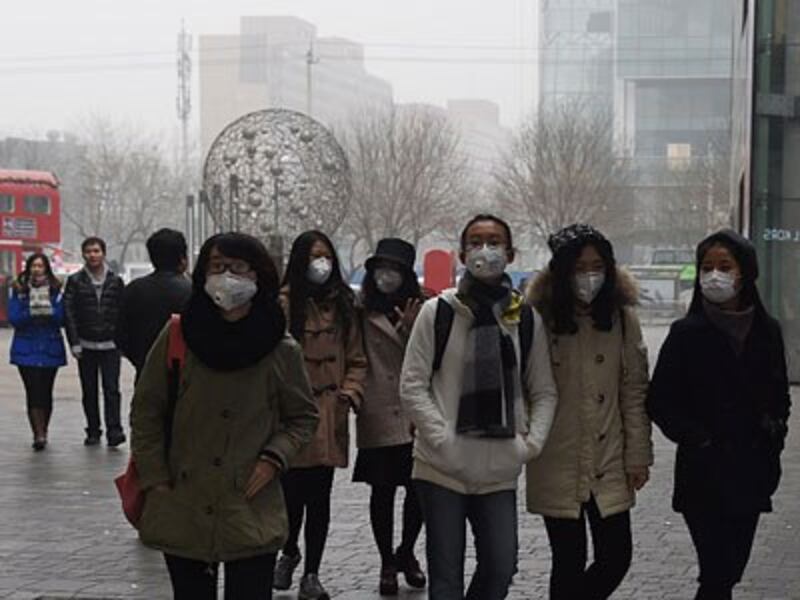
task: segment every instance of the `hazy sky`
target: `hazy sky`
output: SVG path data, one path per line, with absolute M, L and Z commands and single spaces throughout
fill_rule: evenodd
M 535 10 L 538 0 L 190 0 L 0 0 L 2 27 L 0 45 L 0 135 L 39 135 L 50 129 L 73 129 L 80 118 L 95 113 L 174 137 L 177 129 L 175 102 L 177 82 L 175 62 L 176 37 L 183 17 L 190 33 L 238 33 L 240 15 L 295 15 L 317 24 L 319 34 L 347 37 L 366 45 L 367 70 L 392 82 L 396 101 L 425 101 L 442 105 L 447 98 L 468 97 L 487 98 L 500 103 L 503 123 L 514 124 L 531 106 L 534 82 Z M 193 116 L 196 125 L 199 111 L 196 67 L 194 71 Z

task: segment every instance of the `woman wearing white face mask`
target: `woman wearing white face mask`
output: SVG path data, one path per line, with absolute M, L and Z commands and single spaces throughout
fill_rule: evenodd
M 382 563 L 379 587 L 380 595 L 396 595 L 398 591 L 397 572 L 404 573 L 406 582 L 415 589 L 425 587 L 426 579 L 414 555 L 414 548 L 422 526 L 422 514 L 416 494 L 411 484 L 413 438 L 411 424 L 400 403 L 399 382 L 406 345 L 414 322 L 424 299 L 414 268 L 416 253 L 412 245 L 400 239 L 389 238 L 379 240 L 375 254 L 366 261 L 366 273 L 362 287 L 362 305 L 361 324 L 369 366 L 364 388 L 364 400 L 357 417 L 357 443 L 359 450 L 352 480 L 365 482 L 371 485 L 370 520 Z M 393 545 L 394 513 L 396 489 L 405 486 L 402 540 L 396 552 Z
M 361 404 L 367 364 L 355 307 L 355 294 L 343 280 L 335 252 L 329 238 L 319 231 L 307 231 L 294 240 L 284 278 L 281 298 L 289 325 L 289 332 L 303 347 L 306 366 L 320 413 L 320 422 L 314 438 L 304 452 L 293 460 L 291 470 L 282 477 L 289 516 L 289 536 L 275 570 L 274 589 L 285 590 L 292 587 L 293 572 L 302 560 L 297 539 L 304 521 L 305 555 L 304 573 L 299 588 L 299 599 L 329 598 L 318 577 L 330 521 L 330 499 L 335 467 L 347 467 L 349 446 L 348 418 L 350 409 L 357 410 Z
M 597 230 L 587 225 L 572 225 L 551 236 L 548 242 L 553 253 L 549 267 L 528 288 L 528 299 L 541 313 L 546 326 L 559 400 L 555 420 L 542 454 L 527 465 L 527 507 L 530 512 L 543 515 L 553 556 L 550 584 L 550 599 L 608 598 L 623 580 L 632 559 L 630 512 L 637 491 L 647 482 L 652 461 L 651 426 L 644 409 L 648 380 L 647 356 L 634 307 L 639 293 L 630 274 L 617 268 L 610 242 Z M 587 567 L 586 519 L 593 536 L 594 562 Z
M 648 412 L 667 437 L 677 443 L 673 509 L 683 514 L 697 553 L 700 585 L 695 599 L 731 599 L 733 586 L 739 581 L 748 561 L 760 513 L 772 511 L 771 496 L 776 490 L 781 475 L 780 458 L 786 433 L 790 402 L 783 341 L 779 324 L 766 312 L 755 284 L 759 272 L 755 250 L 750 242 L 731 230 L 724 230 L 707 237 L 697 248 L 697 276 L 693 298 L 687 316 L 673 324 L 660 352 L 648 398 Z
M 277 553 L 287 534 L 286 515 L 279 475 L 288 469 L 290 459 L 310 441 L 319 418 L 298 344 L 286 335 L 285 319 L 278 302 L 278 278 L 275 266 L 261 242 L 241 233 L 216 234 L 203 245 L 192 278 L 192 294 L 179 322 L 185 344 L 184 359 L 178 377 L 177 398 L 169 399 L 168 349 L 176 343 L 168 324 L 153 345 L 138 379 L 132 405 L 132 450 L 146 499 L 138 530 L 143 543 L 164 553 L 176 600 L 217 598 L 218 563 L 225 563 L 225 597 L 251 600 L 271 598 L 272 576 Z M 171 436 L 164 432 L 171 422 Z

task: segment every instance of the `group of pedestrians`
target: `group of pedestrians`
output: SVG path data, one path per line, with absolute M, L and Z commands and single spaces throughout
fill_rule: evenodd
M 129 314 L 128 334 L 152 314 L 153 348 L 137 347 L 137 383 L 131 407 L 132 451 L 147 497 L 139 528 L 142 542 L 163 552 L 176 599 L 216 598 L 219 565 L 224 563 L 226 599 L 270 598 L 273 590 L 297 589 L 300 600 L 329 598 L 319 575 L 331 520 L 331 492 L 335 469 L 348 467 L 350 412 L 355 413 L 357 454 L 352 480 L 370 484 L 369 517 L 381 562 L 378 584 L 381 595 L 397 595 L 399 574 L 413 588 L 425 588 L 433 600 L 505 598 L 517 567 L 517 486 L 524 469 L 527 511 L 542 516 L 551 549 L 550 597 L 555 600 L 608 598 L 620 585 L 632 562 L 631 511 L 652 467 L 651 418 L 677 446 L 673 509 L 683 514 L 699 559 L 698 599 L 729 599 L 746 566 L 760 513 L 769 511 L 780 476 L 780 455 L 787 430 L 789 396 L 781 329 L 766 312 L 755 285 L 759 270 L 753 245 L 733 231 L 720 231 L 699 243 L 694 297 L 687 315 L 672 325 L 650 381 L 646 348 L 635 309 L 639 293 L 631 276 L 616 264 L 612 243 L 591 225 L 572 225 L 550 235 L 551 261 L 523 293 L 514 289 L 505 268 L 516 259 L 511 229 L 503 219 L 484 213 L 469 220 L 460 235 L 459 257 L 466 269 L 456 288 L 436 296 L 420 288 L 414 268 L 416 248 L 401 239 L 382 239 L 368 260 L 361 292 L 356 295 L 343 279 L 334 245 L 321 231 L 304 232 L 294 241 L 283 279 L 261 241 L 239 232 L 214 235 L 200 249 L 184 308 Z M 43 286 L 51 298 L 47 324 L 59 327 L 58 283 L 49 283 L 45 258 L 41 268 L 29 266 L 20 298 Z M 476 568 L 467 587 L 463 579 L 468 530 L 475 544 Z M 403 488 L 402 532 L 395 546 L 394 506 L 398 488 Z M 427 574 L 420 566 L 413 550 L 424 526 Z M 30 411 L 35 436 L 44 414 Z M 152 279 L 153 299 L 167 294 Z M 170 312 L 180 312 L 180 321 L 164 326 Z M 588 565 L 587 523 L 594 551 Z M 76 340 L 102 341 L 79 330 Z M 81 352 L 109 350 L 89 344 Z

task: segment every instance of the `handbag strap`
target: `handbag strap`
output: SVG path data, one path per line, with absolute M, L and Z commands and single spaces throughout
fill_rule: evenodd
M 181 327 L 181 319 L 180 314 L 171 314 L 169 323 L 167 361 L 168 375 L 167 379 L 168 395 L 167 409 L 165 415 L 164 442 L 166 455 L 168 455 L 172 440 L 173 423 L 178 395 L 180 376 L 180 372 L 185 362 L 186 346 Z

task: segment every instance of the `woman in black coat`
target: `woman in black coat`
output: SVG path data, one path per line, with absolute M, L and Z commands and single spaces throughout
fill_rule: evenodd
M 661 350 L 649 390 L 647 405 L 650 416 L 669 439 L 677 443 L 673 508 L 684 515 L 698 557 L 700 585 L 695 599 L 729 599 L 747 564 L 760 513 L 772 511 L 771 496 L 776 490 L 781 474 L 780 457 L 787 429 L 790 401 L 783 342 L 779 323 L 767 314 L 755 285 L 759 270 L 753 244 L 731 230 L 722 230 L 701 241 L 697 249 L 697 273 L 694 294 L 687 316 L 674 323 Z

